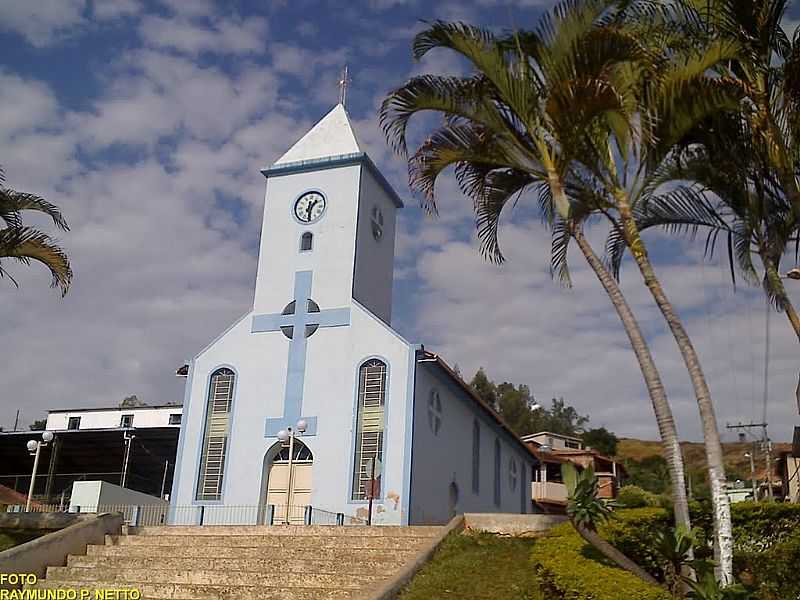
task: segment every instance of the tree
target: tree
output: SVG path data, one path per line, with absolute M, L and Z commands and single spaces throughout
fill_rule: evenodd
M 641 488 L 655 494 L 662 494 L 669 491 L 668 464 L 662 456 L 655 455 L 646 457 L 639 461 L 632 459 L 624 460 L 625 469 L 628 475 L 627 483 Z
M 616 435 L 603 427 L 586 430 L 582 436 L 583 442 L 590 447 L 607 456 L 613 457 L 616 453 L 618 439 Z
M 14 285 L 19 285 L 7 270 L 3 261 L 10 259 L 28 265 L 34 260 L 40 262 L 49 269 L 52 277 L 51 287 L 59 287 L 63 297 L 68 291 L 73 275 L 68 257 L 64 251 L 53 238 L 41 231 L 23 224 L 22 211 L 40 212 L 50 217 L 58 228 L 65 231 L 69 230 L 67 223 L 57 207 L 39 196 L 14 190 L 5 186 L 5 174 L 0 166 L 0 220 L 5 226 L 0 229 L 0 277 L 8 277 Z
M 742 101 L 730 109 L 707 117 L 689 131 L 672 165 L 674 171 L 666 177 L 694 182 L 681 188 L 681 193 L 645 207 L 636 216 L 642 227 L 663 226 L 671 231 L 695 233 L 699 228 L 706 229 L 706 252 L 712 256 L 718 236 L 727 241 L 732 276 L 735 282 L 734 261 L 748 282 L 755 283 L 760 278 L 754 263 L 761 262 L 763 289 L 774 306 L 785 314 L 800 342 L 800 317 L 785 289 L 780 272 L 780 262 L 797 236 L 800 219 L 800 193 L 796 176 L 800 169 L 800 157 L 797 152 L 800 136 L 800 47 L 797 29 L 791 42 L 780 26 L 788 4 L 785 0 L 746 2 L 738 0 L 714 0 L 709 2 L 686 2 L 697 7 L 698 18 L 687 21 L 687 36 L 703 36 L 739 47 L 741 51 L 729 60 L 713 65 L 718 77 L 740 84 Z M 797 408 L 800 412 L 800 380 L 795 391 Z M 712 194 L 711 202 L 702 197 L 707 191 Z M 799 258 L 795 247 L 795 262 Z
M 645 380 L 670 468 L 677 524 L 691 529 L 677 432 L 666 393 L 643 333 L 618 284 L 584 236 L 583 225 L 595 210 L 591 203 L 598 198 L 584 183 L 583 173 L 571 168 L 585 153 L 597 157 L 598 149 L 586 143 L 587 134 L 609 122 L 626 131 L 632 117 L 631 100 L 617 92 L 608 77 L 618 65 L 649 54 L 638 42 L 642 37 L 619 26 L 628 16 L 611 2 L 595 1 L 561 4 L 553 14 L 543 17 L 536 30 L 498 37 L 489 31 L 461 23 L 436 22 L 415 37 L 413 48 L 416 59 L 437 47 L 459 53 L 472 65 L 474 72 L 466 77 L 417 76 L 389 94 L 382 104 L 380 118 L 387 139 L 397 152 L 407 157 L 407 127 L 412 117 L 427 110 L 442 114 L 445 124 L 431 133 L 408 160 L 410 186 L 422 196 L 424 209 L 436 213 L 435 183 L 440 174 L 453 165 L 461 191 L 474 202 L 482 253 L 491 260 L 502 261 L 497 234 L 503 209 L 533 192 L 538 198 L 542 215 L 553 231 L 553 273 L 568 285 L 567 244 L 574 240 L 609 297 L 625 329 Z M 615 71 L 631 73 L 624 68 Z
M 137 395 L 132 395 L 127 397 L 126 397 L 120 402 L 119 407 L 122 408 L 131 408 L 147 406 L 148 404 L 138 399 Z
M 39 419 L 34 421 L 28 426 L 31 431 L 37 431 L 46 429 L 47 418 L 43 419 Z
M 528 385 L 505 382 L 498 384 L 488 378 L 482 366 L 470 382 L 470 386 L 482 400 L 494 408 L 504 419 L 517 435 L 522 436 L 543 431 L 575 436 L 580 435 L 583 426 L 589 422 L 589 417 L 579 414 L 575 408 L 567 404 L 563 398 L 553 399 L 550 409 L 542 407 L 533 408 L 536 403 L 535 399 Z
M 521 384 L 516 386 L 508 382 L 503 382 L 496 387 L 498 409 L 500 413 L 516 433 L 521 436 L 533 433 L 537 430 L 534 413 L 531 408 L 535 402 L 528 386 Z
M 551 408 L 544 413 L 544 426 L 545 430 L 562 435 L 577 436 L 581 434 L 583 427 L 589 420 L 588 416 L 580 415 L 575 408 L 566 404 L 563 397 L 557 399 L 553 398 L 551 402 Z
M 485 403 L 496 410 L 498 408 L 496 384 L 489 380 L 481 366 L 474 376 L 470 383 L 470 385 L 473 390 Z
M 598 483 L 592 467 L 580 471 L 573 465 L 569 463 L 562 465 L 562 477 L 567 489 L 568 497 L 567 514 L 573 526 L 583 539 L 620 567 L 630 572 L 651 585 L 658 585 L 658 581 L 646 571 L 600 536 L 597 530 L 598 525 L 612 518 L 611 503 L 602 501 L 598 496 Z

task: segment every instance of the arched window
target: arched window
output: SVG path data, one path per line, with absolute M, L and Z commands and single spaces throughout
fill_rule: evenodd
M 430 429 L 435 436 L 438 434 L 442 424 L 442 404 L 440 395 L 437 389 L 433 389 L 430 393 L 428 404 L 428 420 Z
M 293 445 L 293 454 L 292 463 L 309 462 L 313 462 L 313 455 L 310 449 L 298 439 L 295 439 Z M 278 452 L 273 459 L 273 463 L 281 463 L 289 461 L 290 444 L 288 442 L 283 444 Z
M 496 437 L 494 447 L 494 504 L 499 507 L 501 503 L 501 449 L 499 440 Z
M 352 500 L 366 500 L 371 495 L 374 499 L 382 496 L 380 465 L 383 459 L 384 416 L 385 412 L 387 373 L 387 365 L 379 359 L 370 359 L 359 367 L 359 380 L 357 406 L 357 417 L 354 464 L 352 486 Z
M 475 494 L 479 494 L 480 490 L 480 484 L 479 480 L 480 474 L 480 426 L 476 418 L 473 422 L 472 451 L 472 489 Z
M 310 232 L 304 232 L 301 237 L 300 244 L 300 252 L 307 251 L 311 251 L 313 244 L 313 234 Z
M 202 451 L 196 497 L 200 501 L 216 501 L 221 499 L 222 495 L 225 459 L 229 434 L 229 429 L 235 379 L 235 374 L 230 368 L 220 368 L 211 375 L 207 402 Z
M 518 465 L 516 459 L 512 456 L 509 460 L 509 486 L 512 491 L 516 491 L 517 487 L 518 477 Z
M 521 463 L 520 474 L 521 472 L 520 495 L 520 510 L 521 514 L 526 514 L 528 511 L 528 498 L 531 494 L 531 480 L 527 478 L 529 471 L 525 464 L 524 459 Z

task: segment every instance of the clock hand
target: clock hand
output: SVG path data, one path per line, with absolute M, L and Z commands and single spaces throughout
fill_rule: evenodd
M 313 201 L 308 204 L 306 211 L 307 213 L 308 220 L 311 220 L 312 216 L 312 211 L 317 202 L 318 201 Z

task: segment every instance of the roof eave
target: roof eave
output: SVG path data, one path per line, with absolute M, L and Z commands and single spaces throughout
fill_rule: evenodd
M 404 204 L 397 193 L 365 152 L 352 153 L 272 165 L 260 171 L 267 178 L 311 171 L 335 168 L 351 165 L 360 164 L 366 167 L 393 202 L 397 208 L 403 208 Z

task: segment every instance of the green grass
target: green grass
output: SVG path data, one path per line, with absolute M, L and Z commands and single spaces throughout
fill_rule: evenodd
M 0 551 L 2 551 L 44 535 L 48 531 L 30 530 L 2 529 L 0 532 Z
M 518 600 L 544 600 L 544 596 L 539 587 L 530 557 L 534 539 L 507 537 L 484 533 L 468 533 L 464 534 L 452 534 L 446 538 L 430 562 L 425 565 L 400 596 L 400 600 L 427 600 L 442 599 L 485 600 L 489 599 Z

